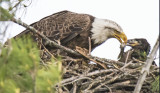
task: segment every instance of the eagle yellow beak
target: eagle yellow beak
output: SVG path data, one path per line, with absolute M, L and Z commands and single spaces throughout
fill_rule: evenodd
M 123 32 L 119 34 L 115 33 L 114 35 L 116 39 L 117 38 L 122 45 L 122 43 L 126 44 L 127 42 L 127 36 L 123 33 L 125 32 Z

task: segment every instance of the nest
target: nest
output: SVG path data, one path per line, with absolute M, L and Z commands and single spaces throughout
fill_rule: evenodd
M 59 93 L 132 93 L 134 89 L 141 74 L 141 70 L 143 67 L 145 63 L 135 59 L 130 61 L 131 62 L 126 63 L 112 60 L 100 58 L 96 59 L 96 57 L 93 58 L 87 55 L 86 50 L 83 49 L 78 47 L 76 50 L 85 57 L 81 57 L 77 58 L 66 56 L 62 56 L 63 73 L 62 80 L 59 84 L 56 85 L 56 91 Z M 156 66 L 152 65 L 150 71 L 150 72 L 146 78 L 145 82 L 143 84 L 141 91 L 141 93 L 152 93 L 151 88 L 151 84 L 155 79 L 156 75 L 157 77 L 159 73 L 159 68 Z M 51 54 L 55 54 L 53 53 L 49 53 L 49 51 L 45 51 L 45 54 L 43 51 L 43 55 L 42 57 L 46 56 L 47 59 L 51 57 L 47 57 Z M 95 64 L 90 64 L 91 61 L 97 63 Z M 54 56 L 56 55 L 52 55 L 52 57 Z M 44 57 L 43 60 L 45 59 Z

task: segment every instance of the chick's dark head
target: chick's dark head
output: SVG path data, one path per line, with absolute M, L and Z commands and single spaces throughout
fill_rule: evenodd
M 137 38 L 139 39 L 134 38 L 136 39 L 129 39 L 127 42 L 127 46 L 131 46 L 132 48 L 132 49 L 144 51 L 148 54 L 146 55 L 148 55 L 150 51 L 150 45 L 147 40 L 143 38 Z

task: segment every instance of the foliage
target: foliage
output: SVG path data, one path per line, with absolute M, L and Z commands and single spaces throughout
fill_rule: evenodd
M 29 36 L 26 36 L 15 40 L 12 39 L 9 43 L 8 41 L 8 46 L 7 48 L 3 48 L 0 57 L 0 93 L 18 93 L 22 92 L 41 93 L 50 93 L 54 92 L 53 85 L 56 83 L 60 80 L 60 66 L 58 66 L 62 64 L 58 60 L 58 64 L 59 65 L 55 65 L 55 61 L 53 59 L 50 65 L 46 67 L 42 66 L 40 69 L 40 62 L 39 51 L 35 43 L 33 43 L 33 39 L 32 41 Z
M 5 9 L 0 6 L 0 21 L 9 21 L 7 20 L 12 19 L 13 15 L 14 14 L 11 15 L 8 10 Z
M 147 53 L 144 51 L 136 50 L 132 53 L 132 57 L 133 56 L 137 59 L 141 60 L 142 61 L 146 61 L 147 57 Z
M 11 20 L 18 11 L 23 11 L 24 12 L 28 6 L 31 4 L 32 0 L 0 0 L 0 21 L 6 21 Z M 29 3 L 29 5 L 27 4 Z
M 159 76 L 157 76 L 155 80 L 151 85 L 152 87 L 152 91 L 154 92 L 158 92 L 159 93 Z
M 10 0 L 0 0 L 0 21 L 7 21 L 13 17 L 13 16 L 14 15 L 9 13 L 9 9 L 5 9 L 7 7 L 11 7 L 11 3 Z M 6 7 L 4 9 L 3 4 L 5 4 Z

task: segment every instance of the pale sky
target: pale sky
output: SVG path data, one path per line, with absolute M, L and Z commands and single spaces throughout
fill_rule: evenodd
M 18 18 L 22 17 L 21 18 L 22 21 L 28 24 L 30 24 L 39 20 L 44 17 L 63 10 L 68 10 L 73 12 L 90 14 L 98 18 L 107 19 L 113 20 L 121 26 L 125 34 L 127 35 L 128 39 L 139 38 L 146 38 L 151 45 L 151 49 L 153 47 L 158 37 L 159 33 L 159 0 L 33 0 L 32 4 L 26 9 L 22 9 L 22 11 L 18 12 L 16 16 Z M 116 60 L 120 51 L 120 44 L 118 40 L 114 39 L 109 39 L 103 44 L 97 48 L 92 52 L 92 55 L 98 56 L 104 58 Z M 12 37 L 24 30 L 25 28 L 15 24 L 11 24 L 11 25 L 8 30 L 8 37 Z M 159 59 L 155 61 L 159 63 Z M 25 12 L 26 10 L 26 14 L 24 14 Z M 159 56 L 159 51 L 158 54 Z

